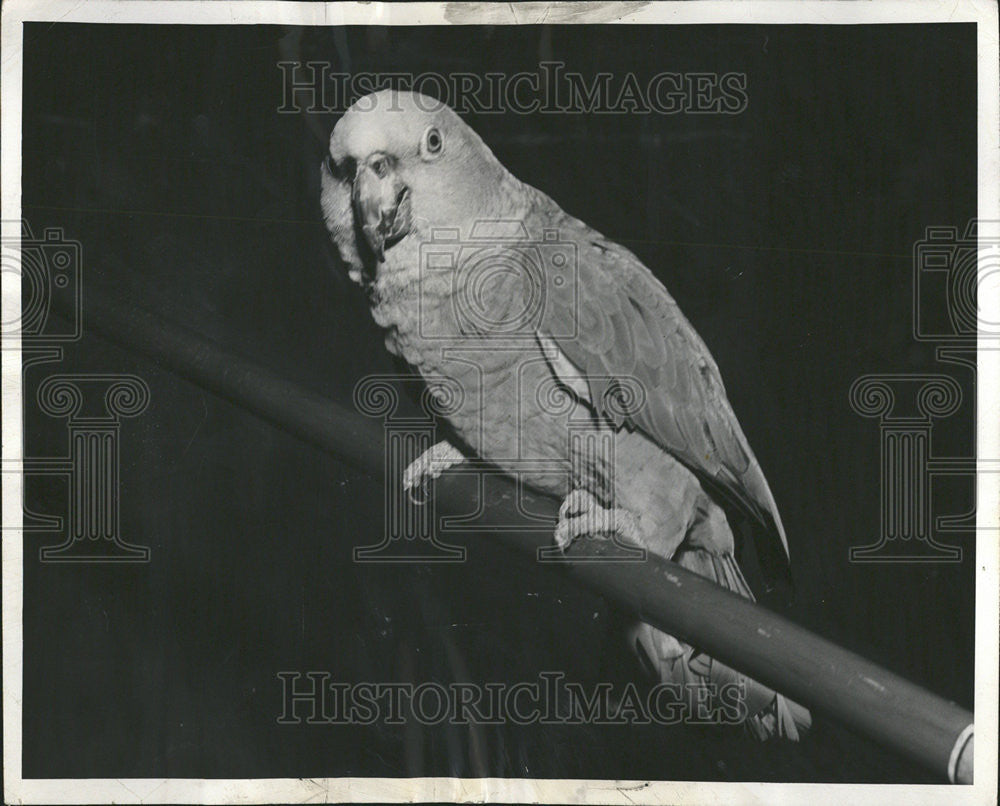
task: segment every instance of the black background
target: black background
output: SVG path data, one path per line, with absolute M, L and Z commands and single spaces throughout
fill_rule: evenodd
M 971 534 L 951 538 L 966 550 L 960 565 L 850 565 L 847 548 L 876 541 L 879 530 L 879 440 L 877 424 L 852 412 L 846 395 L 853 379 L 867 372 L 950 372 L 962 383 L 966 403 L 934 430 L 937 454 L 968 456 L 972 442 L 972 377 L 934 361 L 933 347 L 911 338 L 912 248 L 928 225 L 963 225 L 976 214 L 975 30 L 973 26 L 609 26 L 293 29 L 265 26 L 104 26 L 37 23 L 24 26 L 23 210 L 35 232 L 56 225 L 83 244 L 83 282 L 104 285 L 319 392 L 342 399 L 366 373 L 393 370 L 359 292 L 338 273 L 319 217 L 317 168 L 336 114 L 282 114 L 282 59 L 322 59 L 345 71 L 531 71 L 552 58 L 581 73 L 738 72 L 748 74 L 749 109 L 737 116 L 560 114 L 466 116 L 506 166 L 591 225 L 633 250 L 663 279 L 714 353 L 735 407 L 779 503 L 789 537 L 798 597 L 787 612 L 797 621 L 969 708 L 973 698 L 974 557 Z M 61 363 L 28 371 L 27 456 L 64 455 L 66 424 L 37 412 L 33 389 L 50 372 L 134 372 L 149 382 L 149 411 L 122 426 L 121 522 L 124 539 L 152 548 L 147 565 L 51 565 L 38 562 L 38 547 L 61 542 L 58 535 L 26 537 L 24 609 L 24 776 L 29 777 L 160 777 L 471 776 L 864 781 L 925 781 L 926 774 L 818 714 L 806 743 L 757 745 L 734 728 L 281 726 L 280 671 L 326 670 L 341 680 L 530 682 L 549 669 L 592 684 L 616 668 L 611 615 L 604 603 L 552 571 L 483 541 L 463 566 L 358 566 L 350 551 L 381 536 L 381 489 L 363 475 L 120 348 L 86 335 Z M 63 514 L 67 493 L 52 481 L 28 483 L 29 508 Z M 970 481 L 936 488 L 935 511 L 956 514 L 972 507 Z

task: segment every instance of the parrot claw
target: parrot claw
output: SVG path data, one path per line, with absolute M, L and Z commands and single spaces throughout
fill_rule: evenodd
M 402 478 L 402 485 L 410 500 L 417 504 L 425 504 L 429 496 L 429 487 L 432 480 L 437 478 L 446 470 L 465 461 L 466 457 L 456 448 L 446 441 L 441 441 L 426 450 L 404 470 Z M 420 489 L 419 498 L 417 493 Z
M 586 535 L 595 537 L 604 534 L 614 534 L 634 542 L 639 542 L 639 530 L 634 514 L 619 508 L 606 508 L 586 489 L 574 489 L 564 500 L 558 512 L 558 521 L 554 535 L 556 544 L 564 553 L 577 538 Z

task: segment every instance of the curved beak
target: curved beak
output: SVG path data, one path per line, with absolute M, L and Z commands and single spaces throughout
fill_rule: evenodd
M 399 178 L 395 171 L 392 158 L 383 154 L 372 154 L 357 170 L 353 185 L 352 197 L 355 219 L 373 253 L 379 262 L 384 262 L 386 249 L 410 232 L 411 219 L 410 190 Z

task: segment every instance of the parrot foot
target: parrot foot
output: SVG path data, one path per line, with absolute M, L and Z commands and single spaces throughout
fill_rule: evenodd
M 565 552 L 576 539 L 584 535 L 595 536 L 602 534 L 613 534 L 634 542 L 640 542 L 639 529 L 635 516 L 626 510 L 618 508 L 606 508 L 586 489 L 574 489 L 564 500 L 558 512 L 558 521 L 554 535 L 557 546 Z
M 444 471 L 465 461 L 466 457 L 456 448 L 446 441 L 441 441 L 426 450 L 405 469 L 402 478 L 403 489 L 414 503 L 423 504 L 427 499 L 427 489 L 431 480 L 438 478 Z M 416 490 L 422 490 L 421 497 L 417 497 Z

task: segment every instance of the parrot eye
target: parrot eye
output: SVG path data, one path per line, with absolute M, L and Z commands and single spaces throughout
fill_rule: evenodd
M 426 158 L 433 158 L 437 156 L 441 153 L 443 146 L 443 139 L 439 130 L 435 127 L 429 127 L 424 135 L 422 145 L 422 150 Z
M 370 161 L 370 166 L 373 172 L 380 178 L 384 179 L 387 175 L 389 170 L 388 161 L 385 157 L 380 156 Z

